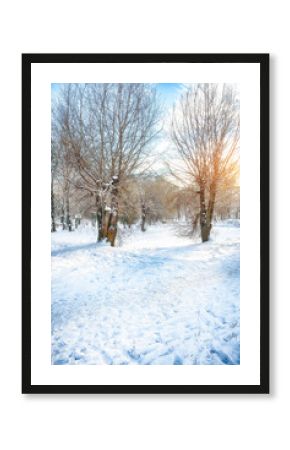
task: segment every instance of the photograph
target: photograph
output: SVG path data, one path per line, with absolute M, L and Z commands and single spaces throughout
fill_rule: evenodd
M 269 393 L 269 54 L 75 54 L 24 54 L 22 72 L 22 140 L 23 144 L 22 213 L 22 390 L 27 393 L 145 393 Z
M 51 88 L 51 365 L 240 365 L 240 184 L 239 169 L 240 103 L 239 86 L 230 83 L 52 83 Z

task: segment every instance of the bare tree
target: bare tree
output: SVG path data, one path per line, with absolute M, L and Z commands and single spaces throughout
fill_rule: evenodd
M 232 85 L 226 84 L 198 84 L 188 87 L 174 110 L 171 125 L 171 136 L 185 167 L 186 175 L 190 177 L 200 198 L 199 215 L 202 243 L 209 239 L 217 193 L 219 188 L 237 171 L 238 163 L 239 121 L 239 103 L 236 91 Z
M 86 85 L 68 84 L 63 84 L 57 97 L 54 101 L 52 112 L 52 133 L 57 150 L 58 166 L 58 183 L 63 196 L 61 219 L 64 228 L 72 229 L 71 206 L 71 198 L 73 198 L 78 205 L 77 212 L 81 212 L 81 205 L 83 202 L 85 211 L 89 210 L 92 199 L 95 195 L 98 188 L 98 184 L 95 179 L 94 174 L 96 170 L 93 166 L 93 161 L 84 158 L 90 149 L 87 136 L 86 124 L 82 116 L 86 114 L 84 103 L 84 96 Z M 90 163 L 91 167 L 87 170 Z
M 67 85 L 64 90 L 58 110 L 58 121 L 62 136 L 62 142 L 69 155 L 69 162 L 73 161 L 74 175 L 70 182 L 76 188 L 94 199 L 97 216 L 98 230 L 98 241 L 107 238 L 114 247 L 116 237 L 120 203 L 128 179 L 132 174 L 142 171 L 150 145 L 158 131 L 159 110 L 156 99 L 156 92 L 153 86 L 144 84 L 90 84 L 88 85 Z
M 142 232 L 146 230 L 146 224 L 150 225 L 157 222 L 164 222 L 174 219 L 178 213 L 178 205 L 176 200 L 178 195 L 178 187 L 162 176 L 150 173 L 145 176 L 139 178 L 137 182 L 139 199 L 141 214 L 140 213 L 141 218 L 140 223 Z
M 72 151 L 69 135 L 71 127 L 71 108 L 72 98 L 71 85 L 65 85 L 62 90 L 59 102 L 55 105 L 53 105 L 52 114 L 52 145 L 57 158 L 57 171 L 59 184 L 62 192 L 62 216 L 61 220 L 63 224 L 63 228 L 66 228 L 70 231 L 72 231 L 72 224 L 70 210 L 71 180 L 74 168 L 73 166 Z
M 54 232 L 56 231 L 56 216 L 55 199 L 54 186 L 57 173 L 57 165 L 58 163 L 57 150 L 54 142 L 52 138 L 51 143 L 51 231 Z

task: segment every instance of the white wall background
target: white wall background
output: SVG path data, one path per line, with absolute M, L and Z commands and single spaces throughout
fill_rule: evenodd
M 283 0 L 257 2 L 246 0 L 235 2 L 231 0 L 185 1 L 109 1 L 84 0 L 18 1 L 11 0 L 2 4 L 0 23 L 1 67 L 0 73 L 1 183 L 1 279 L 0 339 L 1 387 L 0 407 L 2 414 L 0 444 L 5 449 L 112 449 L 174 449 L 178 448 L 229 449 L 288 447 L 289 443 L 288 431 L 289 413 L 289 333 L 290 299 L 288 286 L 289 224 L 289 169 L 290 161 L 289 138 L 289 82 L 290 78 L 288 21 L 287 2 Z M 21 361 L 20 350 L 21 313 L 20 254 L 20 229 L 21 213 L 20 194 L 21 160 L 21 52 L 267 52 L 271 52 L 271 145 L 272 207 L 271 216 L 272 234 L 271 255 L 272 279 L 271 396 L 265 396 L 79 396 L 23 396 L 20 392 Z

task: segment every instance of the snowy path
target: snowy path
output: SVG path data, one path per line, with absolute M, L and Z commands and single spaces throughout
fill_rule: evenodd
M 125 239 L 121 247 L 113 248 L 95 243 L 95 233 L 91 230 L 68 232 L 57 232 L 52 235 L 52 364 L 239 364 L 239 227 L 218 225 L 213 229 L 211 241 L 204 244 L 194 243 L 189 238 L 177 237 L 172 225 L 161 225 L 149 228 L 144 234 L 138 231 Z

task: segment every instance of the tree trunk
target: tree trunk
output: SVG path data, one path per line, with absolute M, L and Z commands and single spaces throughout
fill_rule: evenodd
M 145 204 L 142 204 L 141 207 L 141 231 L 145 232 L 145 228 L 146 216 L 146 209 Z
M 96 200 L 97 212 L 96 219 L 97 223 L 98 237 L 98 242 L 100 242 L 104 239 L 103 230 L 103 210 L 102 205 L 100 202 L 99 196 L 97 196 Z
M 54 201 L 53 178 L 51 178 L 51 231 L 54 232 L 56 231 L 55 216 L 55 203 Z
M 65 216 L 64 209 L 64 205 L 62 205 L 62 212 L 61 219 L 62 229 L 65 230 Z
M 107 238 L 108 240 L 108 233 L 109 225 L 111 218 L 110 220 L 111 215 L 109 213 L 108 215 L 107 207 L 106 203 L 103 208 L 102 219 L 102 233 L 103 239 Z
M 118 187 L 119 179 L 113 176 L 112 185 L 111 207 L 111 209 L 108 220 L 107 229 L 107 239 L 111 244 L 112 247 L 114 247 L 117 234 L 118 220 Z
M 203 184 L 201 187 L 200 185 L 200 220 L 201 236 L 202 242 L 205 242 L 209 240 L 210 230 L 211 227 L 208 225 L 207 218 L 207 213 L 205 201 L 205 188 Z
M 215 205 L 216 193 L 216 184 L 214 183 L 212 183 L 210 187 L 209 200 L 207 212 L 206 217 L 207 227 L 209 231 L 209 235 L 212 228 L 212 224 L 214 209 Z
M 118 213 L 117 209 L 114 209 L 112 213 L 110 213 L 109 223 L 108 226 L 107 239 L 111 244 L 112 247 L 114 247 L 117 234 L 118 218 Z
M 69 231 L 72 231 L 72 227 L 70 215 L 70 208 L 69 197 L 69 193 L 67 190 L 66 195 L 65 201 L 66 211 L 66 216 L 65 220 L 66 226 Z

